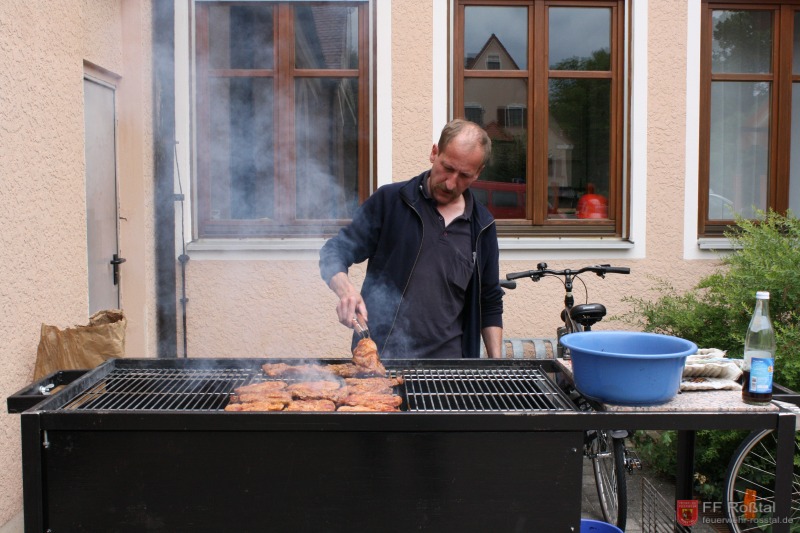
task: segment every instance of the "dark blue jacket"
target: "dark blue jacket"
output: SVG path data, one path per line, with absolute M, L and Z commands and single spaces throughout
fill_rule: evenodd
M 368 310 L 370 333 L 381 351 L 395 326 L 401 301 L 416 264 L 422 241 L 422 219 L 417 208 L 423 200 L 419 188 L 428 175 L 427 171 L 411 180 L 382 186 L 357 209 L 351 224 L 341 229 L 337 236 L 327 241 L 320 251 L 320 269 L 323 280 L 329 284 L 332 277 L 339 272 L 347 273 L 350 265 L 369 260 L 361 292 Z M 499 252 L 495 222 L 487 208 L 475 201 L 470 219 L 475 267 L 466 294 L 462 343 L 462 357 L 478 358 L 480 354 L 481 329 L 490 326 L 502 327 L 503 292 L 499 284 Z M 358 341 L 354 335 L 353 346 Z

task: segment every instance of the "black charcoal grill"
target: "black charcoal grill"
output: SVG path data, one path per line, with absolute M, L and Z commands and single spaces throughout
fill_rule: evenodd
M 64 396 L 65 403 L 57 402 L 51 408 L 58 411 L 215 411 L 224 409 L 235 388 L 268 379 L 261 370 L 257 361 L 236 361 L 236 367 L 229 368 L 215 361 L 210 368 L 185 366 L 166 368 L 154 366 L 154 360 L 119 360 L 98 375 L 95 382 L 69 400 Z M 389 377 L 402 375 L 406 382 L 397 390 L 405 399 L 401 410 L 415 412 L 528 412 L 574 410 L 574 405 L 553 383 L 540 368 L 533 366 L 480 367 L 476 368 L 431 367 L 418 362 L 414 364 L 395 364 L 396 368 L 389 367 Z M 338 364 L 330 361 L 313 361 L 319 364 Z
M 396 390 L 403 398 L 402 412 L 384 413 L 224 412 L 234 388 L 267 378 L 259 367 L 266 362 L 337 364 L 342 360 L 190 359 L 114 359 L 75 379 L 53 396 L 40 396 L 40 382 L 7 399 L 10 412 L 22 410 L 23 479 L 26 531 L 70 532 L 89 531 L 214 531 L 566 531 L 579 529 L 583 431 L 573 428 L 562 432 L 530 423 L 538 418 L 578 414 L 569 399 L 554 385 L 541 361 L 524 360 L 385 361 L 389 375 L 402 375 L 406 382 Z M 562 508 L 571 501 L 568 512 L 551 512 L 555 504 Z
M 90 372 L 59 372 L 8 397 L 9 412 L 21 412 L 25 532 L 141 532 L 360 531 L 559 532 L 580 531 L 583 430 L 618 427 L 679 430 L 679 499 L 691 497 L 691 436 L 695 429 L 777 428 L 781 443 L 777 462 L 792 465 L 795 419 L 791 412 L 762 410 L 579 412 L 549 377 L 559 371 L 552 360 L 385 361 L 389 374 L 404 376 L 402 412 L 382 413 L 224 412 L 234 388 L 266 378 L 259 366 L 276 359 L 121 359 L 108 361 Z M 778 470 L 780 516 L 790 516 L 791 466 Z M 321 364 L 338 364 L 341 360 L 309 360 Z M 44 393 L 53 386 L 61 390 L 51 396 Z M 775 530 L 789 531 L 783 522 Z

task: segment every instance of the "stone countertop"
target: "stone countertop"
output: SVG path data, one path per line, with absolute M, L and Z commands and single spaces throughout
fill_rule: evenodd
M 693 412 L 764 412 L 779 411 L 779 407 L 771 403 L 763 406 L 745 404 L 742 400 L 740 391 L 724 390 L 708 390 L 706 391 L 682 391 L 669 401 L 663 404 L 644 406 L 628 406 L 600 403 L 600 407 L 603 411 L 612 412 Z M 557 357 L 556 362 L 570 380 L 572 379 L 572 361 Z

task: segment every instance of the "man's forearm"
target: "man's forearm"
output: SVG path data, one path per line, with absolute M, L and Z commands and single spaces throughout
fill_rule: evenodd
M 488 357 L 493 358 L 503 358 L 502 341 L 503 331 L 502 327 L 492 326 L 490 327 L 486 327 L 482 329 L 482 335 L 484 343 L 485 344 Z
M 340 298 L 353 294 L 357 294 L 358 292 L 345 272 L 339 272 L 332 277 L 329 284 L 330 289 Z

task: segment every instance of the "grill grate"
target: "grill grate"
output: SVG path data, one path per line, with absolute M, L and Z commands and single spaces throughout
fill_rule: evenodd
M 503 369 L 416 369 L 403 371 L 407 402 L 409 411 L 477 412 L 492 411 L 506 412 L 556 410 L 575 410 L 575 406 L 569 400 L 539 368 L 505 368 Z
M 140 369 L 116 368 L 103 379 L 76 398 L 63 406 L 61 410 L 188 410 L 211 411 L 224 408 L 233 390 L 238 387 L 250 383 L 259 371 L 251 369 Z
M 514 412 L 575 410 L 574 405 L 541 369 L 536 367 L 468 368 L 441 368 L 415 367 L 389 369 L 389 376 L 403 376 L 406 383 L 397 390 L 405 398 L 403 410 L 418 412 Z M 159 368 L 117 367 L 58 409 L 69 411 L 122 410 L 171 411 L 222 411 L 236 387 L 268 379 L 259 367 L 231 368 Z

